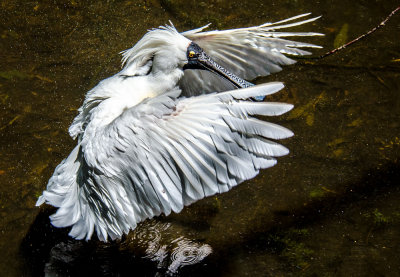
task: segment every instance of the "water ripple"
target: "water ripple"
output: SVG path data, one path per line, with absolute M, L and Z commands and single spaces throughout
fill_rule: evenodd
M 170 257 L 170 262 L 168 267 L 167 274 L 173 274 L 177 272 L 179 268 L 189 265 L 196 264 L 200 262 L 206 257 L 212 253 L 212 248 L 207 244 L 202 244 L 195 242 L 183 237 L 180 237 L 174 241 L 172 241 L 178 245 L 172 250 Z
M 136 229 L 131 243 L 135 244 L 145 249 L 145 255 L 143 258 L 156 262 L 158 269 L 165 270 L 165 275 L 175 275 L 182 267 L 199 263 L 206 257 L 212 253 L 212 249 L 210 245 L 197 242 L 181 235 L 176 238 L 178 232 L 168 223 L 164 223 L 149 221 L 146 222 Z

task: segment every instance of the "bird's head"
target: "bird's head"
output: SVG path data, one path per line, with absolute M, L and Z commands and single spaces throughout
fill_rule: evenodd
M 187 46 L 186 55 L 187 61 L 183 67 L 183 70 L 189 69 L 193 69 L 206 70 L 214 73 L 221 77 L 226 79 L 235 85 L 237 88 L 242 88 L 254 85 L 242 79 L 231 72 L 224 68 L 207 55 L 203 49 L 197 44 L 191 41 L 188 47 Z
M 126 67 L 130 67 L 132 71 L 136 71 L 151 61 L 151 70 L 153 73 L 162 72 L 168 73 L 174 70 L 206 70 L 214 73 L 228 80 L 236 86 L 241 88 L 251 86 L 252 84 L 231 73 L 209 57 L 201 47 L 178 32 L 173 25 L 167 25 L 150 31 L 144 35 L 142 39 L 133 47 L 123 52 L 123 63 Z

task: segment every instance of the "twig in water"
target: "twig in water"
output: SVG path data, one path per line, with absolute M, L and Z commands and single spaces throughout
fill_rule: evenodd
M 343 49 L 360 40 L 371 34 L 380 28 L 384 26 L 391 17 L 400 10 L 400 6 L 394 10 L 377 26 L 372 29 L 366 33 L 365 33 L 353 40 L 345 44 L 326 53 L 318 57 L 314 58 L 315 59 L 321 59 L 331 55 Z

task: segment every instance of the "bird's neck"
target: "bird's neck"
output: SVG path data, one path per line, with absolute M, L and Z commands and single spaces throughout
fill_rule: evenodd
M 149 78 L 150 87 L 154 92 L 155 96 L 162 94 L 169 91 L 177 86 L 178 81 L 183 77 L 183 70 L 178 68 L 172 68 L 174 69 L 166 70 L 162 70 L 153 71 L 151 74 L 151 78 Z
M 138 76 L 126 78 L 116 75 L 103 81 L 90 92 L 84 104 L 82 108 L 81 114 L 75 119 L 81 122 L 76 122 L 76 125 L 84 125 L 84 121 L 91 119 L 88 128 L 101 128 L 109 124 L 126 110 L 139 104 L 145 99 L 155 97 L 167 92 L 176 87 L 178 82 L 183 75 L 183 70 L 174 68 L 168 72 L 162 71 L 156 71 L 144 76 Z M 100 103 L 92 108 L 90 105 L 84 105 L 96 99 L 100 99 Z M 89 117 L 81 117 L 85 114 L 89 115 Z

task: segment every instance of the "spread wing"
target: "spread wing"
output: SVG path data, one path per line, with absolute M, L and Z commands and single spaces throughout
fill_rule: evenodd
M 78 149 L 56 170 L 55 178 L 60 181 L 69 159 L 74 169 L 80 164 L 76 179 L 78 183 L 75 189 L 69 188 L 71 196 L 65 196 L 63 202 L 51 203 L 52 199 L 60 199 L 61 189 L 49 186 L 38 203 L 45 201 L 60 207 L 56 214 L 52 216 L 52 223 L 57 226 L 73 225 L 70 235 L 78 238 L 90 238 L 95 229 L 100 240 L 107 240 L 108 236 L 115 239 L 135 228 L 137 223 L 162 213 L 168 215 L 171 211 L 178 212 L 186 205 L 210 195 L 225 192 L 245 180 L 253 178 L 261 169 L 273 166 L 276 162 L 275 157 L 287 154 L 288 149 L 268 139 L 282 139 L 292 136 L 292 132 L 286 128 L 254 118 L 252 115 L 274 116 L 284 113 L 292 108 L 291 104 L 244 101 L 250 97 L 272 94 L 284 86 L 280 83 L 271 83 L 249 88 L 188 98 L 179 98 L 180 90 L 174 90 L 161 96 L 146 100 L 137 106 L 129 109 L 107 126 L 90 134 L 85 133 Z
M 219 31 L 213 31 L 203 32 L 209 25 L 193 30 L 181 33 L 183 35 L 196 43 L 205 50 L 205 52 L 219 64 L 240 77 L 247 80 L 251 80 L 260 76 L 265 76 L 280 71 L 282 65 L 288 65 L 296 62 L 285 55 L 299 56 L 308 55 L 311 53 L 299 48 L 320 48 L 320 46 L 308 43 L 293 41 L 285 39 L 286 37 L 301 36 L 319 36 L 323 34 L 308 32 L 283 32 L 279 30 L 300 25 L 314 21 L 320 17 L 302 19 L 310 14 L 309 13 L 300 15 L 277 22 L 273 23 L 267 23 L 253 27 Z M 184 94 L 186 95 L 186 91 L 191 91 L 189 95 L 193 95 L 193 91 L 201 92 L 224 91 L 231 88 L 222 86 L 216 81 L 200 78 L 193 78 L 193 75 L 200 74 L 198 70 L 184 75 L 180 84 Z M 205 82 L 212 82 L 212 85 L 206 85 Z M 211 87 L 208 91 L 203 88 Z M 186 83 L 185 78 L 191 81 Z

